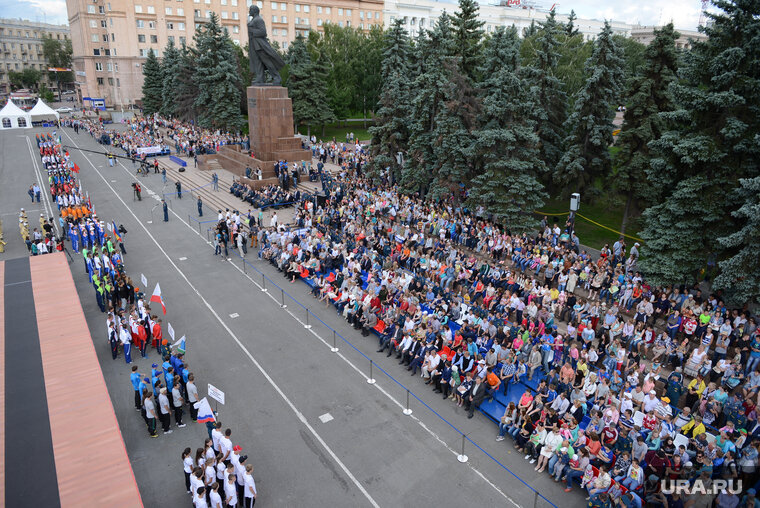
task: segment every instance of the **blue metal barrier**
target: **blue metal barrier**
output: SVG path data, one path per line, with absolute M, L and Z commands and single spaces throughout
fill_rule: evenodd
M 193 191 L 197 190 L 213 185 L 213 182 L 211 182 L 198 187 L 187 189 L 182 189 L 183 194 L 184 193 L 190 193 Z M 164 197 L 171 196 L 179 194 L 176 192 L 172 192 L 174 193 L 165 193 L 161 195 Z
M 169 158 L 170 160 L 183 167 L 187 167 L 187 162 L 182 159 L 176 156 L 170 154 Z

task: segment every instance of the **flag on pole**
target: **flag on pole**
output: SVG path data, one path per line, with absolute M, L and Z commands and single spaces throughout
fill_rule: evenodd
M 186 354 L 186 337 L 183 335 L 180 339 L 171 346 L 172 349 L 177 348 L 178 352 L 182 354 Z
M 118 242 L 122 242 L 122 239 L 118 231 L 118 229 L 115 223 L 115 222 L 112 221 L 112 231 L 114 236 L 117 241 Z
M 161 294 L 160 286 L 158 282 L 155 287 L 154 291 L 150 299 L 151 302 L 156 302 L 161 304 L 162 308 L 164 314 L 166 314 L 166 308 L 163 301 Z
M 212 410 L 206 397 L 193 404 L 197 411 L 197 422 L 202 423 L 212 422 L 216 422 L 216 419 Z
M 72 169 L 75 173 L 79 173 L 80 172 L 80 168 L 79 167 L 75 162 Z

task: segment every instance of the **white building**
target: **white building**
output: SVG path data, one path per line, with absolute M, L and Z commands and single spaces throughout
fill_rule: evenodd
M 454 2 L 427 0 L 385 0 L 384 15 L 384 23 L 387 28 L 397 18 L 404 19 L 405 26 L 412 36 L 418 35 L 421 29 L 431 29 L 444 10 L 452 16 L 458 9 L 458 4 Z M 479 17 L 485 23 L 483 29 L 490 33 L 498 26 L 508 26 L 515 25 L 521 35 L 523 29 L 529 27 L 533 21 L 537 23 L 544 21 L 549 14 L 549 10 L 528 6 L 526 0 L 503 0 L 507 5 L 494 5 L 480 4 Z M 579 31 L 588 40 L 595 38 L 601 31 L 604 25 L 604 20 L 579 19 L 573 22 Z M 633 25 L 616 21 L 610 21 L 613 32 L 624 36 L 629 36 Z M 556 15 L 558 22 L 567 22 L 568 14 L 561 14 Z

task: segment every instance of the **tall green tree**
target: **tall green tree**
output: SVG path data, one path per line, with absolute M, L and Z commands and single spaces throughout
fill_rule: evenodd
M 556 76 L 557 66 L 559 61 L 558 40 L 560 29 L 553 9 L 543 24 L 536 37 L 534 47 L 535 60 L 521 69 L 530 87 L 528 95 L 534 99 L 535 107 L 531 116 L 535 123 L 539 141 L 540 156 L 549 168 L 554 168 L 560 159 L 563 152 L 564 132 L 564 124 L 567 117 L 567 97 L 561 82 Z
M 43 35 L 43 53 L 48 67 L 63 68 L 71 68 L 72 64 L 73 49 L 71 39 L 63 39 L 65 40 L 54 39 L 49 35 Z M 73 72 L 69 71 L 67 72 L 59 72 L 51 75 L 51 79 L 56 79 L 62 83 L 67 83 L 75 81 Z
M 720 11 L 706 14 L 712 21 L 703 29 L 709 39 L 694 44 L 679 72 L 680 79 L 670 86 L 677 109 L 663 115 L 670 127 L 659 139 L 649 142 L 653 155 L 648 174 L 650 185 L 656 189 L 658 203 L 644 211 L 645 226 L 641 236 L 647 243 L 639 266 L 655 284 L 669 284 L 694 280 L 710 260 L 716 260 L 719 267 L 726 267 L 726 275 L 718 279 L 716 286 L 729 291 L 744 291 L 734 260 L 739 260 L 746 244 L 744 229 L 748 220 L 730 213 L 743 209 L 747 202 L 740 190 L 742 179 L 752 180 L 760 176 L 760 45 L 756 42 L 760 29 L 760 0 L 718 0 L 713 3 Z M 681 236 L 684 225 L 690 230 Z M 756 266 L 746 266 L 744 270 L 754 270 Z
M 325 79 L 326 71 L 318 62 L 314 62 L 307 48 L 305 39 L 300 35 L 290 44 L 286 57 L 289 75 L 287 83 L 293 106 L 293 114 L 296 125 L 307 124 L 307 135 L 311 137 L 311 125 L 323 125 L 323 133 L 325 124 L 335 121 L 335 116 L 330 108 L 327 96 Z
M 589 77 L 575 104 L 574 111 L 567 120 L 569 134 L 565 142 L 567 149 L 557 166 L 554 177 L 557 183 L 569 190 L 584 191 L 598 178 L 604 177 L 610 172 L 611 166 L 609 147 L 613 142 L 612 131 L 616 100 L 619 96 L 623 78 L 623 61 L 621 52 L 613 40 L 610 24 L 605 22 L 604 28 L 595 41 L 593 53 L 586 63 L 586 71 Z
M 162 88 L 162 102 L 160 110 L 161 115 L 167 117 L 175 117 L 178 111 L 177 98 L 177 92 L 181 77 L 181 54 L 175 45 L 171 38 L 163 52 L 163 57 L 161 63 L 163 73 Z
M 438 19 L 434 28 L 427 37 L 418 38 L 414 50 L 417 75 L 412 86 L 411 113 L 408 117 L 409 145 L 405 166 L 402 173 L 401 185 L 402 191 L 426 193 L 436 174 L 438 160 L 434 151 L 434 146 L 438 140 L 438 121 L 450 78 L 446 64 L 455 54 L 455 42 L 451 24 L 451 17 L 444 11 Z
M 9 80 L 14 88 L 35 88 L 39 82 L 42 76 L 42 73 L 36 69 L 28 67 L 19 72 L 13 71 L 9 71 Z
M 384 54 L 385 34 L 379 25 L 373 25 L 371 29 L 359 39 L 359 50 L 353 55 L 352 66 L 358 74 L 357 89 L 354 94 L 353 109 L 362 113 L 362 118 L 366 119 L 370 112 L 374 112 L 378 106 L 381 90 L 383 85 L 382 68 Z
M 406 151 L 408 147 L 409 134 L 407 117 L 410 106 L 411 85 L 409 65 L 411 54 L 409 37 L 401 19 L 396 19 L 385 34 L 385 49 L 383 53 L 382 72 L 382 81 L 383 85 L 375 118 L 375 125 L 368 129 L 372 138 L 370 147 L 372 158 L 369 168 L 370 174 L 377 178 L 383 170 L 389 169 L 388 179 L 394 183 L 400 176 L 401 167 L 397 155 Z
M 626 109 L 621 133 L 617 136 L 616 145 L 619 149 L 613 160 L 613 172 L 610 182 L 615 189 L 627 197 L 620 231 L 625 232 L 627 220 L 632 206 L 640 200 L 651 203 L 651 187 L 647 179 L 647 170 L 650 164 L 651 153 L 648 145 L 652 141 L 659 138 L 666 128 L 665 121 L 661 113 L 671 111 L 673 107 L 669 86 L 676 78 L 678 59 L 675 42 L 679 35 L 670 23 L 659 30 L 655 30 L 655 39 L 647 46 L 644 56 L 644 64 L 639 74 L 632 80 L 627 92 Z
M 240 109 L 241 79 L 235 47 L 226 29 L 221 26 L 216 14 L 212 13 L 208 20 L 194 35 L 196 54 L 194 78 L 198 87 L 198 93 L 194 103 L 196 108 L 199 125 L 212 129 L 237 130 L 241 128 L 244 122 Z
M 738 304 L 746 302 L 760 302 L 760 270 L 756 269 L 760 264 L 760 175 L 751 179 L 739 179 L 740 186 L 737 191 L 739 206 L 732 214 L 737 224 L 737 228 L 725 236 L 720 236 L 718 240 L 721 247 L 727 250 L 727 254 L 719 263 L 720 273 L 715 280 L 715 286 L 727 289 L 729 300 Z
M 543 206 L 546 195 L 537 177 L 546 170 L 538 149 L 539 141 L 531 114 L 535 106 L 527 92 L 528 84 L 520 74 L 518 68 L 520 43 L 515 26 L 508 29 L 499 26 L 486 43 L 480 74 L 484 79 L 480 87 L 483 91 L 482 126 L 476 133 L 476 153 L 477 175 L 471 182 L 468 203 L 474 207 L 480 206 L 508 225 L 510 230 L 520 232 L 533 229 L 538 225 L 533 211 Z
M 570 38 L 580 33 L 575 25 L 575 21 L 577 20 L 577 16 L 575 12 L 571 8 L 571 11 L 568 17 L 568 21 L 565 25 L 565 29 L 566 33 Z
M 457 10 L 451 20 L 452 28 L 457 49 L 456 53 L 460 58 L 460 67 L 464 75 L 472 80 L 476 79 L 475 73 L 478 65 L 481 63 L 482 43 L 484 31 L 483 29 L 484 21 L 479 20 L 478 16 L 479 12 L 479 7 L 475 0 L 459 0 L 459 10 Z
M 179 50 L 179 61 L 177 65 L 177 71 L 176 75 L 177 79 L 176 86 L 173 97 L 175 116 L 185 121 L 197 121 L 197 110 L 195 104 L 195 100 L 198 93 L 198 84 L 195 80 L 195 74 L 196 52 L 195 48 L 189 48 L 183 43 Z
M 162 105 L 163 91 L 163 75 L 161 65 L 152 49 L 150 49 L 146 60 L 143 66 L 143 71 L 142 100 L 143 110 L 146 115 L 151 115 L 160 111 Z

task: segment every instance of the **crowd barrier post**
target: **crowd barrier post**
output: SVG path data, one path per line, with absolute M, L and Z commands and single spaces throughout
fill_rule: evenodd
M 368 380 L 367 378 L 367 383 L 370 384 L 374 384 L 377 382 L 376 381 L 373 376 L 373 363 L 374 363 L 371 359 L 370 362 L 370 372 Z
M 310 324 L 310 320 L 309 316 L 310 312 L 309 312 L 308 308 L 305 308 L 306 316 L 306 323 L 304 326 L 305 329 L 311 329 L 312 327 Z
M 284 301 L 284 291 L 281 287 L 281 308 L 285 309 L 287 306 Z
M 331 348 L 331 352 L 336 353 L 340 350 L 339 349 L 336 345 L 336 332 L 333 328 L 333 344 Z
M 261 273 L 262 285 L 261 291 L 263 292 L 267 292 L 266 283 L 265 277 L 263 273 Z
M 466 437 L 464 433 L 462 433 L 462 438 L 461 453 L 457 456 L 457 460 L 462 463 L 466 463 L 468 460 L 468 456 L 464 453 L 465 451 L 465 443 Z
M 403 414 L 408 416 L 408 415 L 412 415 L 413 411 L 410 407 L 410 391 L 408 388 L 406 391 L 406 407 L 403 411 Z
M 241 260 L 243 267 L 244 274 L 245 273 L 247 273 L 246 267 L 246 263 L 244 258 L 241 255 Z

